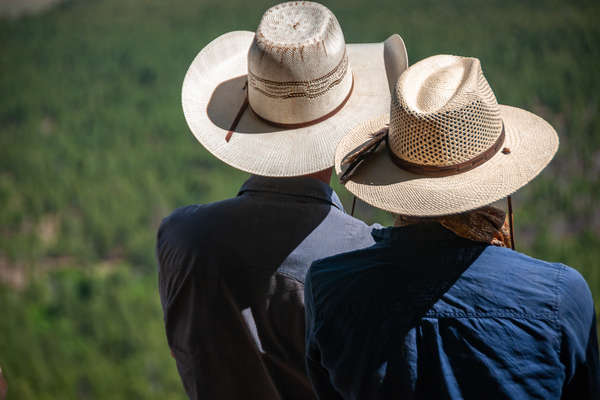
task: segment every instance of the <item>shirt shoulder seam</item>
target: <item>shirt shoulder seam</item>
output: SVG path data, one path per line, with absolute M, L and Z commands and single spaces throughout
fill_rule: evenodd
M 423 316 L 426 318 L 444 318 L 471 319 L 469 318 L 486 319 L 500 318 L 509 319 L 534 319 L 555 321 L 555 316 L 553 312 L 529 313 L 517 312 L 505 310 L 506 311 L 486 312 L 428 312 Z

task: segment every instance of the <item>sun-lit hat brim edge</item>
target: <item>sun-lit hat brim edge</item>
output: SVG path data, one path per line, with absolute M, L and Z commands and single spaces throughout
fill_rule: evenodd
M 500 111 L 505 127 L 506 137 L 503 146 L 511 151 L 507 154 L 501 151 L 483 164 L 467 172 L 445 177 L 429 177 L 413 174 L 400 168 L 393 163 L 384 146 L 370 159 L 362 165 L 354 176 L 344 185 L 348 190 L 362 200 L 377 208 L 397 214 L 423 217 L 456 214 L 472 210 L 492 203 L 512 194 L 535 178 L 550 162 L 558 149 L 559 141 L 557 133 L 548 122 L 531 112 L 510 106 L 500 105 Z M 335 167 L 337 175 L 341 174 L 340 161 L 346 154 L 368 139 L 370 134 L 386 126 L 389 120 L 389 115 L 385 114 L 355 127 L 350 133 L 341 140 L 336 150 Z
M 187 124 L 196 139 L 214 156 L 233 167 L 249 173 L 266 176 L 299 176 L 322 170 L 333 166 L 335 149 L 339 141 L 351 128 L 388 110 L 390 101 L 389 81 L 395 81 L 408 64 L 404 43 L 398 35 L 394 35 L 385 42 L 362 44 L 347 44 L 349 61 L 354 77 L 354 88 L 352 94 L 342 109 L 327 120 L 307 127 L 295 129 L 282 129 L 273 127 L 262 120 L 249 108 L 242 117 L 230 141 L 226 143 L 227 127 L 218 125 L 208 116 L 207 108 L 212 94 L 220 83 L 245 75 L 247 71 L 247 52 L 255 33 L 247 31 L 238 31 L 225 34 L 215 39 L 199 52 L 186 73 L 182 88 L 182 106 Z M 239 94 L 232 93 L 227 112 L 232 121 L 244 99 L 240 88 Z M 395 58 L 390 60 L 391 52 Z M 391 46 L 395 51 L 389 52 Z

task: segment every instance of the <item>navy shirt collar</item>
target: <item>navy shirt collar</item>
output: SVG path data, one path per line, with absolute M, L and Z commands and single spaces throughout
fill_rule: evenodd
M 258 176 L 253 175 L 243 184 L 237 196 L 250 192 L 273 193 L 307 198 L 311 198 L 329 203 L 340 210 L 344 211 L 343 205 L 335 192 L 331 187 L 318 179 L 307 177 L 276 177 L 278 178 Z
M 412 241 L 448 241 L 460 239 L 457 235 L 436 222 L 431 222 L 398 227 L 391 227 L 380 229 L 373 229 L 372 234 L 373 237 L 376 242 L 389 242 L 409 240 Z

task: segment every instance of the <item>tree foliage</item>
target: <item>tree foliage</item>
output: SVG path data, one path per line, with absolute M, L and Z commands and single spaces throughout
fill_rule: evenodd
M 155 282 L 154 237 L 159 221 L 175 207 L 233 196 L 245 177 L 209 155 L 188 131 L 180 106 L 180 88 L 186 69 L 197 52 L 217 35 L 233 30 L 255 30 L 262 13 L 273 1 L 210 0 L 202 1 L 117 0 L 75 1 L 67 2 L 43 15 L 0 21 L 0 93 L 0 276 L 22 273 L 30 281 L 20 290 L 0 286 L 0 364 L 8 377 L 10 398 L 173 398 L 183 396 L 175 368 L 167 352 Z M 600 212 L 595 203 L 600 196 L 600 121 L 598 117 L 600 86 L 597 70 L 600 59 L 600 25 L 596 22 L 600 9 L 597 1 L 509 1 L 505 0 L 440 2 L 431 0 L 381 1 L 337 0 L 324 2 L 336 13 L 348 42 L 377 42 L 396 32 L 404 38 L 411 63 L 433 54 L 447 53 L 478 57 L 500 103 L 523 107 L 541 115 L 557 128 L 562 143 L 558 154 L 548 170 L 516 195 L 517 248 L 534 256 L 571 265 L 583 273 L 596 297 L 600 299 Z M 370 222 L 390 223 L 390 217 L 363 206 L 358 215 Z M 334 184 L 346 205 L 352 199 L 338 184 Z

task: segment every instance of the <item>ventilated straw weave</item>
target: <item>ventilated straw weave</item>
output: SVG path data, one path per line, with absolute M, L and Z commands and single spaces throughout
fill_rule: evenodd
M 331 11 L 319 4 L 307 2 L 294 2 L 278 5 L 266 11 L 255 34 L 247 31 L 231 32 L 218 37 L 201 50 L 188 69 L 182 86 L 182 106 L 189 128 L 199 142 L 216 157 L 237 169 L 262 176 L 295 176 L 313 173 L 332 166 L 336 147 L 342 137 L 354 126 L 389 110 L 390 88 L 407 66 L 406 50 L 402 39 L 394 34 L 384 42 L 346 45 L 340 25 Z M 281 123 L 302 123 L 320 118 L 339 108 L 334 114 L 323 121 L 308 126 L 287 128 L 265 121 Z M 241 112 L 247 92 L 250 106 Z M 230 133 L 232 123 L 240 114 L 236 128 Z
M 358 125 L 343 138 L 336 151 L 336 172 L 340 175 L 342 158 L 370 138 L 372 134 L 389 126 L 388 140 L 390 148 L 384 148 L 362 165 L 346 184 L 347 188 L 359 198 L 376 207 L 399 214 L 417 216 L 439 216 L 469 211 L 497 201 L 519 189 L 541 172 L 553 157 L 558 148 L 558 137 L 554 129 L 543 119 L 527 111 L 498 104 L 477 59 L 443 55 L 430 57 L 415 64 L 401 75 L 392 98 L 391 112 Z M 435 177 L 406 171 L 394 163 L 388 151 L 405 161 L 425 167 L 445 167 L 466 162 L 488 150 L 500 137 L 504 125 L 505 138 L 498 152 L 476 168 L 449 176 Z
M 321 4 L 310 2 L 288 2 L 273 7 L 266 11 L 258 27 L 255 38 L 248 55 L 249 101 L 253 110 L 264 119 L 283 124 L 299 124 L 317 119 L 336 109 L 349 95 L 352 85 L 352 72 L 349 66 L 343 32 L 333 13 Z
M 427 76 L 422 69 L 411 69 L 400 78 L 392 98 L 389 142 L 392 150 L 399 158 L 416 164 L 440 166 L 456 165 L 470 160 L 487 150 L 496 142 L 502 130 L 502 122 L 496 98 L 483 74 L 478 59 L 464 58 L 457 62 L 457 58 L 444 56 L 433 58 Z

